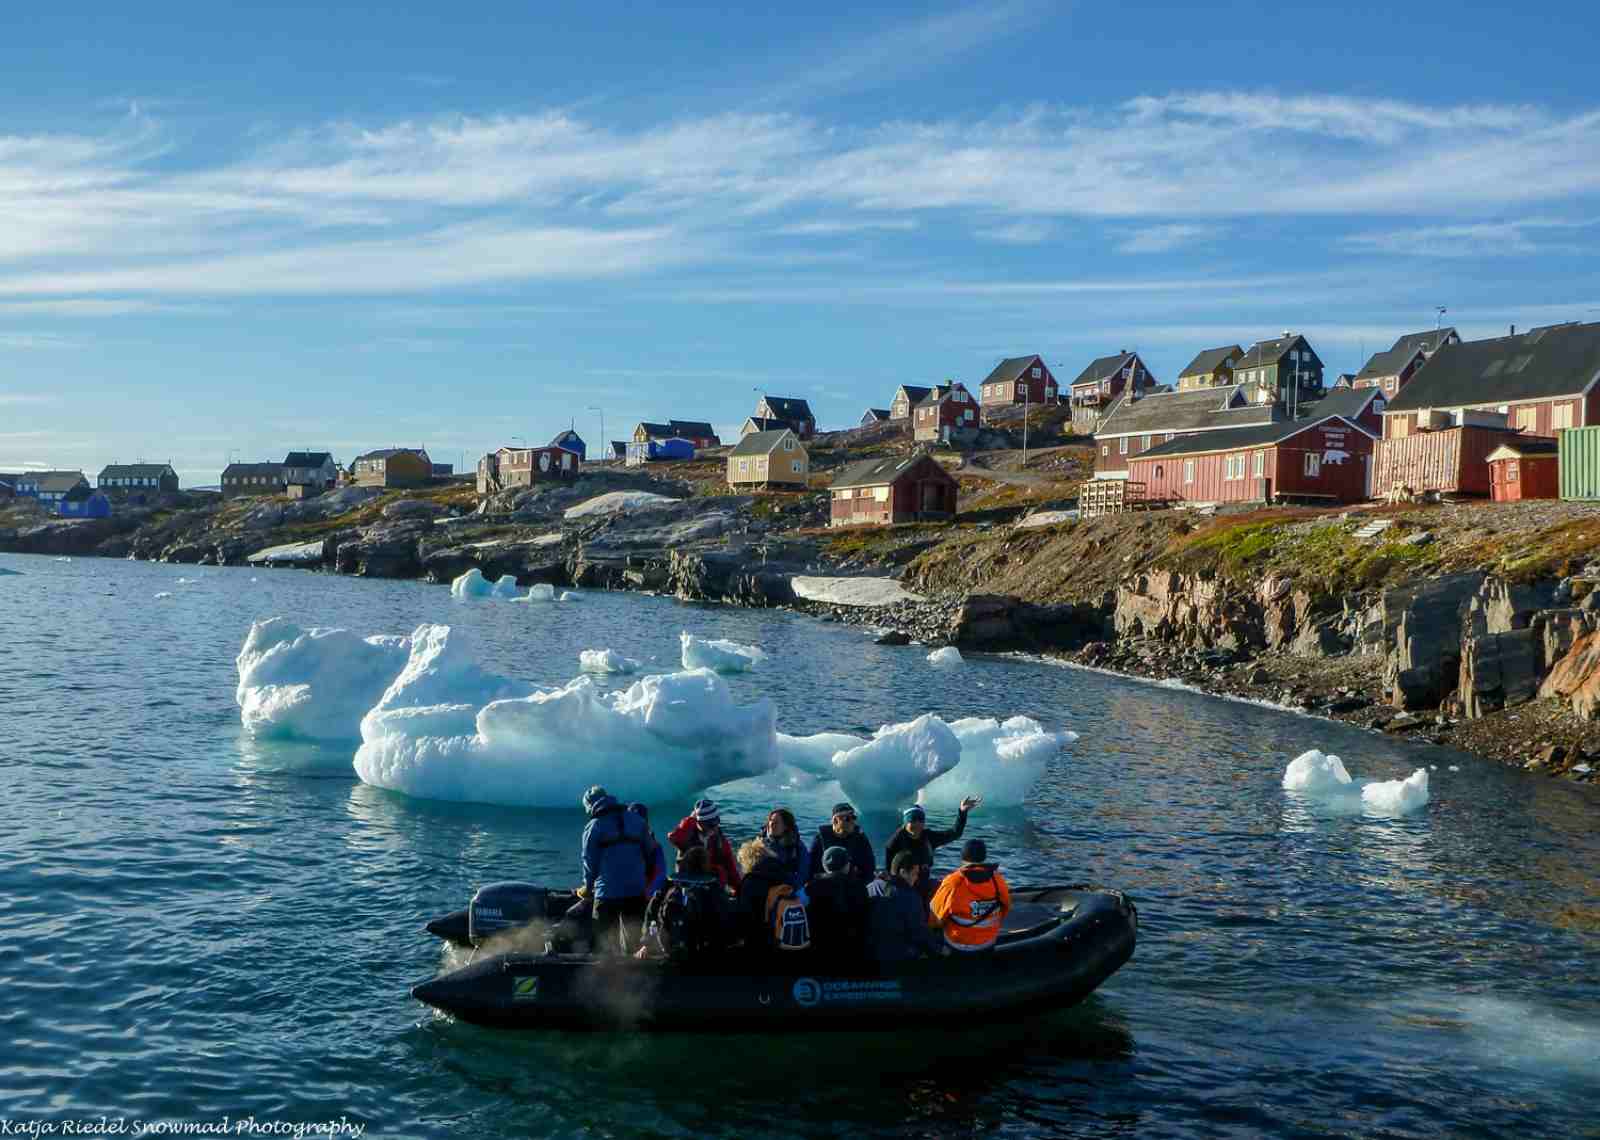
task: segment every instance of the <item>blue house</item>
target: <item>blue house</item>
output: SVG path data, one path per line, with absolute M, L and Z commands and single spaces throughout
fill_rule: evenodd
M 576 453 L 580 460 L 587 461 L 586 446 L 584 441 L 575 430 L 569 428 L 553 438 L 548 446 L 561 448 Z
M 110 500 L 103 492 L 91 489 L 86 485 L 73 488 L 56 503 L 57 516 L 69 518 L 108 518 L 112 514 Z
M 675 461 L 691 460 L 695 458 L 695 447 L 691 441 L 679 438 L 627 443 L 626 466 L 638 466 L 648 462 Z

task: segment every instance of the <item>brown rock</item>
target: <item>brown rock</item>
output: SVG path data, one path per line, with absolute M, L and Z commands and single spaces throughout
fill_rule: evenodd
M 1540 688 L 1539 695 L 1543 698 L 1557 698 L 1567 700 L 1575 714 L 1586 719 L 1595 719 L 1600 712 L 1600 633 L 1588 633 L 1578 638 L 1564 657 L 1556 663 Z

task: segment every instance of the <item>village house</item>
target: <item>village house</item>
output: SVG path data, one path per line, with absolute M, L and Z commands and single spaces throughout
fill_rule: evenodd
M 1004 359 L 993 369 L 980 386 L 979 401 L 982 408 L 1053 403 L 1057 400 L 1058 388 L 1055 378 L 1039 355 L 1031 355 Z
M 1112 405 L 1126 393 L 1138 398 L 1155 386 L 1155 381 L 1137 353 L 1124 350 L 1116 354 L 1098 358 L 1087 365 L 1070 386 L 1070 401 L 1074 431 L 1092 432 Z
M 687 440 L 694 449 L 720 446 L 720 439 L 708 422 L 679 420 L 673 419 L 665 423 L 641 422 L 634 428 L 632 443 L 641 444 L 678 439 Z
M 477 464 L 476 487 L 479 495 L 484 496 L 508 489 L 529 487 L 538 482 L 576 478 L 581 467 L 581 457 L 575 452 L 554 445 L 537 448 L 502 447 L 481 457 Z
M 1570 323 L 1539 327 L 1524 333 L 1484 340 L 1444 343 L 1387 405 L 1384 412 L 1384 441 L 1459 425 L 1470 420 L 1489 425 L 1499 416 L 1508 427 L 1536 436 L 1551 437 L 1563 429 L 1600 424 L 1600 397 L 1595 384 L 1600 378 L 1600 323 Z
M 1297 404 L 1295 418 L 1302 420 L 1315 420 L 1337 415 L 1356 423 L 1375 438 L 1381 438 L 1383 427 L 1383 412 L 1388 404 L 1381 388 L 1349 389 L 1331 389 L 1317 399 Z
M 913 437 L 917 442 L 965 443 L 976 435 L 980 423 L 977 404 L 960 381 L 934 388 L 914 409 Z
M 1430 358 L 1440 348 L 1446 345 L 1460 343 L 1462 339 L 1455 328 L 1449 326 L 1402 335 L 1392 347 L 1396 349 L 1405 349 L 1416 348 L 1421 350 L 1426 358 Z
M 755 416 L 751 416 L 746 419 L 741 427 L 740 434 L 741 439 L 748 435 L 760 432 L 783 429 L 789 426 L 785 421 Z
M 108 518 L 112 513 L 111 501 L 103 491 L 90 489 L 86 482 L 72 488 L 56 503 L 55 512 L 58 516 L 66 518 Z
M 809 456 L 803 444 L 791 428 L 781 427 L 745 435 L 730 453 L 727 462 L 727 480 L 731 488 L 805 489 L 809 476 Z
M 1277 401 L 1292 407 L 1302 400 L 1313 399 L 1324 390 L 1322 362 L 1304 337 L 1291 331 L 1279 337 L 1255 342 L 1234 365 L 1234 377 L 1237 382 L 1248 385 L 1252 402 L 1267 403 Z
M 34 498 L 53 509 L 71 492 L 80 487 L 89 490 L 91 486 L 82 471 L 51 470 L 22 473 L 16 485 L 16 495 Z
M 1129 484 L 1142 484 L 1145 500 L 1194 504 L 1261 503 L 1303 500 L 1332 504 L 1363 501 L 1368 497 L 1369 475 L 1375 435 L 1343 416 L 1328 416 L 1313 420 L 1282 421 L 1194 434 L 1155 446 L 1128 463 Z
M 776 426 L 789 427 L 800 441 L 805 441 L 814 437 L 816 430 L 815 418 L 806 399 L 763 395 L 753 414 L 753 419 L 765 420 Z
M 242 496 L 279 494 L 284 492 L 286 487 L 283 464 L 275 462 L 234 462 L 226 466 L 220 478 L 221 493 L 224 499 L 231 499 Z
M 865 410 L 858 426 L 863 427 L 873 426 L 888 422 L 892 418 L 889 409 L 869 408 Z
M 1350 380 L 1349 387 L 1356 389 L 1370 388 L 1381 390 L 1387 397 L 1393 397 L 1426 362 L 1427 358 L 1419 347 L 1394 347 L 1373 354 L 1354 377 Z
M 582 461 L 587 459 L 587 448 L 585 442 L 575 429 L 569 427 L 551 440 L 547 446 L 553 448 L 559 448 L 574 453 Z
M 1233 383 L 1234 365 L 1244 354 L 1243 348 L 1235 344 L 1203 350 L 1179 373 L 1176 390 L 1185 391 L 1200 388 L 1213 388 Z
M 358 455 L 352 463 L 352 481 L 359 486 L 387 488 L 413 488 L 427 485 L 434 478 L 434 465 L 424 448 L 395 447 L 379 449 Z
M 287 454 L 283 464 L 284 481 L 287 486 L 303 488 L 299 493 L 301 497 L 310 497 L 334 487 L 338 482 L 339 469 L 330 452 L 322 451 L 292 451 Z
M 909 421 L 914 408 L 934 390 L 931 386 L 901 385 L 897 390 L 891 402 L 890 417 L 892 421 Z
M 141 464 L 110 464 L 103 468 L 96 480 L 97 487 L 103 491 L 113 491 L 133 501 L 142 503 L 148 497 L 179 490 L 179 477 L 170 464 Z
M 1153 394 L 1134 397 L 1130 392 L 1112 404 L 1095 434 L 1095 479 L 1127 479 L 1129 459 L 1181 436 L 1262 425 L 1286 418 L 1281 408 L 1274 404 L 1251 404 L 1241 383 L 1225 387 Z
M 830 527 L 946 520 L 955 517 L 958 491 L 956 480 L 925 451 L 914 455 L 863 460 L 844 468 L 831 484 Z

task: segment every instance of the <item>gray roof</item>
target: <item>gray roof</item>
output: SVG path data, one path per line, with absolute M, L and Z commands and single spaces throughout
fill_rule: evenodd
M 39 491 L 47 493 L 58 493 L 70 490 L 87 480 L 82 471 L 57 471 L 33 472 Z
M 1203 350 L 1186 366 L 1179 373 L 1180 377 L 1194 375 L 1209 375 L 1214 373 L 1218 367 L 1231 357 L 1241 356 L 1244 352 L 1241 346 L 1235 344 Z
M 922 459 L 927 458 L 926 453 L 919 452 L 908 456 L 869 459 L 857 462 L 842 469 L 830 484 L 830 489 L 838 489 L 889 484 Z
M 916 407 L 937 405 L 943 402 L 949 395 L 953 389 L 953 384 L 941 384 L 929 389 L 924 397 L 916 402 Z
M 1506 403 L 1578 395 L 1600 374 L 1600 323 L 1571 323 L 1534 329 L 1519 335 L 1444 345 L 1387 406 L 1388 412 Z
M 580 435 L 574 429 L 570 428 L 562 431 L 555 436 L 547 446 L 568 449 L 566 445 L 569 440 L 586 445 Z
M 1073 386 L 1102 381 L 1113 377 L 1137 353 L 1125 351 L 1118 354 L 1097 358 L 1088 365 L 1073 382 Z
M 901 385 L 897 392 L 904 392 L 910 404 L 914 405 L 926 397 L 932 389 L 926 386 L 906 385 Z
M 761 432 L 786 428 L 790 426 L 786 420 L 755 416 L 751 416 L 746 419 L 746 424 L 753 424 L 757 432 Z
M 295 467 L 316 468 L 333 461 L 331 453 L 324 451 L 293 451 L 288 453 L 282 464 L 287 467 Z
M 1415 345 L 1398 345 L 1389 349 L 1374 353 L 1357 375 L 1355 379 L 1373 379 L 1399 375 L 1411 360 L 1422 349 Z
M 1302 420 L 1264 424 L 1190 435 L 1161 444 L 1130 458 L 1140 459 L 1199 454 L 1270 445 L 1298 434 L 1329 418 L 1345 418 L 1324 416 L 1314 420 Z M 1365 431 L 1359 425 L 1347 420 L 1355 431 Z
M 875 419 L 880 421 L 890 419 L 890 409 L 868 407 L 866 410 L 863 418 L 870 416 Z
M 394 447 L 378 449 L 361 454 L 356 457 L 356 461 L 380 459 L 388 459 L 403 454 L 410 454 L 426 458 L 426 453 L 424 448 Z
M 168 474 L 175 474 L 169 464 L 108 464 L 100 473 L 99 478 L 153 478 L 158 479 Z
M 793 434 L 788 426 L 751 433 L 743 437 L 730 453 L 730 456 L 756 456 L 767 455 L 777 447 L 785 435 Z
M 1235 365 L 1236 370 L 1273 364 L 1283 358 L 1290 348 L 1304 339 L 1301 334 L 1291 333 L 1286 336 L 1259 341 L 1252 345 Z M 1311 346 L 1306 342 L 1307 348 Z
M 700 421 L 691 421 L 672 419 L 668 424 L 671 434 L 678 437 L 685 437 L 708 438 L 716 435 L 712 427 L 708 422 Z
M 997 382 L 1014 382 L 1036 361 L 1043 365 L 1042 358 L 1034 354 L 1032 355 L 1007 358 L 997 364 L 982 383 L 987 384 Z
M 770 409 L 776 416 L 785 420 L 814 419 L 806 399 L 775 396 L 765 396 L 764 398 Z
M 1232 407 L 1244 386 L 1235 384 L 1225 386 L 1147 395 L 1136 400 L 1120 397 L 1109 409 L 1096 437 L 1209 430 L 1271 422 L 1282 418 L 1281 410 L 1272 404 L 1248 404 Z
M 1296 406 L 1296 418 L 1300 420 L 1319 419 L 1334 415 L 1354 420 L 1364 411 L 1371 402 L 1384 399 L 1382 391 L 1375 387 L 1361 389 L 1343 388 L 1329 390 L 1317 400 L 1299 402 Z
M 1454 337 L 1459 339 L 1459 335 L 1454 327 L 1444 327 L 1439 329 L 1402 335 L 1395 342 L 1393 349 L 1413 348 L 1420 349 L 1426 354 L 1431 356 L 1447 339 Z
M 226 466 L 223 472 L 223 478 L 233 475 L 239 476 L 248 475 L 268 475 L 282 477 L 284 465 L 276 462 L 235 462 Z

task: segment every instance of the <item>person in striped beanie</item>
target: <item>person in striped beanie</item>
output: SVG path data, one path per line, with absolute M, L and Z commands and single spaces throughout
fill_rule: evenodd
M 680 853 L 697 846 L 705 847 L 709 855 L 711 870 L 728 889 L 737 891 L 741 881 L 741 876 L 730 842 L 722 831 L 719 806 L 712 799 L 701 799 L 668 835 L 668 839 Z

